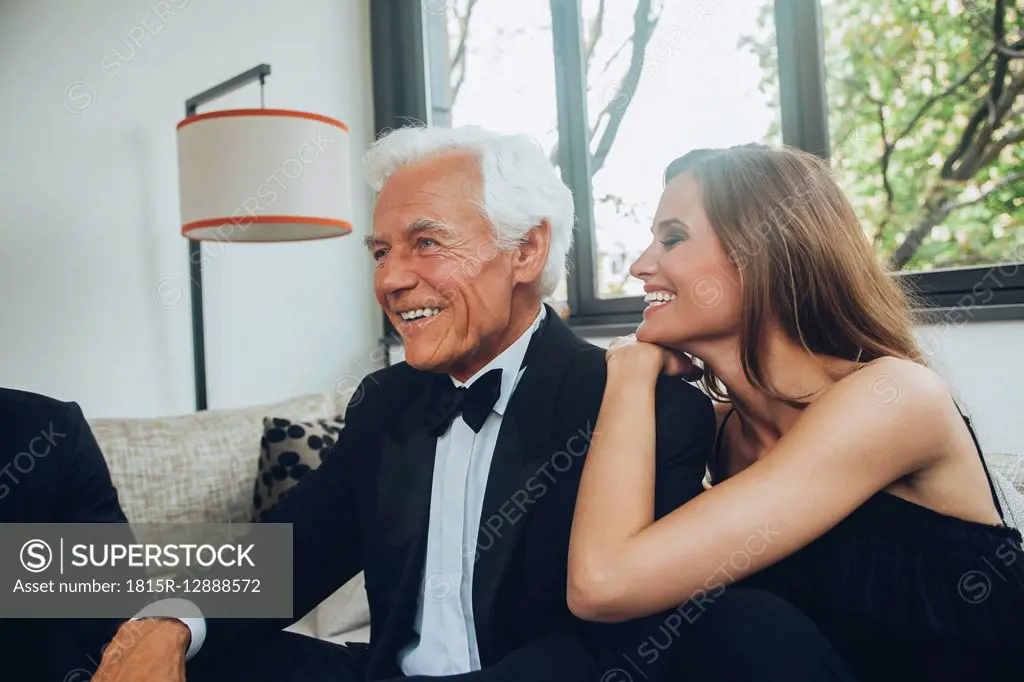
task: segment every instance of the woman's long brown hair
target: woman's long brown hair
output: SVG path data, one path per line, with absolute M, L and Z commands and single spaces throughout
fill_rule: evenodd
M 767 381 L 758 345 L 771 321 L 810 353 L 865 363 L 887 355 L 926 364 L 912 331 L 913 294 L 885 272 L 850 204 L 822 159 L 798 149 L 745 145 L 720 150 L 695 150 L 673 161 L 666 170 L 665 183 L 681 173 L 690 172 L 700 184 L 705 211 L 720 242 L 739 270 L 742 287 L 742 307 L 740 333 L 741 362 L 746 379 L 757 389 L 777 399 L 800 402 L 805 396 L 781 396 Z M 703 387 L 715 400 L 729 400 L 723 387 L 708 367 L 704 370 Z

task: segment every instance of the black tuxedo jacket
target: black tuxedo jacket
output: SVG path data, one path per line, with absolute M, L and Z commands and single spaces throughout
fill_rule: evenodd
M 606 378 L 605 351 L 578 338 L 549 307 L 546 322 L 531 342 L 525 371 L 504 414 L 486 488 L 478 540 L 473 589 L 474 616 L 483 671 L 457 677 L 479 676 L 536 681 L 599 680 L 609 668 L 628 669 L 625 657 L 659 633 L 657 617 L 620 625 L 587 624 L 571 614 L 566 605 L 567 551 L 579 477 L 598 414 Z M 413 620 L 423 577 L 435 445 L 422 420 L 435 376 L 402 363 L 367 376 L 350 402 L 345 427 L 331 456 L 312 474 L 304 478 L 264 521 L 293 523 L 294 614 L 302 616 L 363 569 L 371 616 L 371 641 L 364 652 L 367 680 L 398 676 L 397 652 L 414 638 Z M 657 387 L 657 516 L 664 515 L 702 491 L 701 483 L 714 435 L 713 407 L 705 394 L 680 379 L 663 377 Z M 222 646 L 245 639 L 255 629 L 283 623 L 245 620 L 209 620 L 206 642 L 194 661 L 204 661 Z
M 126 543 L 133 540 L 103 456 L 78 405 L 29 392 L 0 388 L 0 523 L 124 523 Z M 0 658 L 13 679 L 44 682 L 87 679 L 96 669 L 104 646 L 116 630 L 120 621 L 112 619 L 0 619 Z

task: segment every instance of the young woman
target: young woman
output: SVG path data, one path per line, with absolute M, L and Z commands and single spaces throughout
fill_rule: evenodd
M 654 240 L 630 270 L 645 283 L 648 305 L 636 334 L 613 342 L 607 354 L 608 381 L 579 491 L 570 548 L 568 599 L 574 613 L 589 620 L 619 621 L 674 608 L 692 627 L 680 630 L 720 679 L 745 679 L 737 671 L 758 668 L 757 679 L 772 679 L 771 666 L 803 666 L 800 679 L 840 679 L 887 680 L 990 679 L 984 675 L 1018 669 L 1024 645 L 1024 554 L 1020 532 L 1006 526 L 975 435 L 940 376 L 929 369 L 912 333 L 908 298 L 884 272 L 847 200 L 821 160 L 797 150 L 746 146 L 693 152 L 671 163 L 652 230 Z M 709 490 L 657 522 L 653 522 L 654 382 L 661 372 L 694 378 L 697 373 L 721 409 Z

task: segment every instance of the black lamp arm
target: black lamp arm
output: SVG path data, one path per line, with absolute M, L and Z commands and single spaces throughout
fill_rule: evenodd
M 201 244 L 196 240 L 189 239 L 190 291 L 192 326 L 194 375 L 196 410 L 202 411 L 207 409 L 207 393 L 203 304 L 203 276 Z M 261 64 L 186 100 L 185 108 L 186 117 L 195 115 L 198 107 L 257 80 L 261 83 L 261 108 L 263 104 L 262 87 L 266 78 L 271 72 L 270 64 Z
M 195 114 L 198 107 L 227 94 L 254 81 L 259 80 L 262 85 L 266 76 L 270 75 L 271 69 L 270 64 L 261 64 L 233 77 L 191 98 L 186 101 L 186 116 L 191 116 Z

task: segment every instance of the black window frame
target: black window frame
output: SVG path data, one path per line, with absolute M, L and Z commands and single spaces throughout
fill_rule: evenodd
M 567 286 L 570 325 L 592 337 L 632 332 L 641 319 L 643 303 L 640 297 L 600 298 L 595 277 L 596 249 L 586 103 L 586 80 L 580 0 L 550 0 L 559 140 L 559 162 L 563 180 L 573 192 L 577 220 L 574 245 L 569 255 Z M 443 101 L 447 73 L 439 68 L 441 52 L 427 34 L 443 35 L 445 14 L 435 10 L 433 0 L 375 0 L 371 4 L 371 37 L 374 84 L 375 124 L 377 133 L 412 122 L 447 125 L 449 112 Z M 782 135 L 784 143 L 828 159 L 830 151 L 820 0 L 775 0 L 774 16 L 777 41 Z M 906 281 L 919 295 L 921 320 L 932 323 L 1024 319 L 1024 261 L 1010 261 L 992 265 L 892 274 Z

